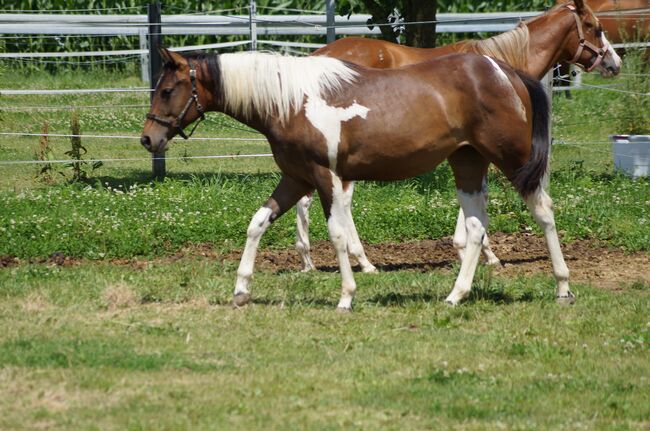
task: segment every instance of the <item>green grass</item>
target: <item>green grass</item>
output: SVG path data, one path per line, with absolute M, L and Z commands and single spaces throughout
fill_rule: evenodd
M 548 277 L 504 279 L 480 274 L 469 302 L 455 309 L 441 303 L 453 281 L 453 273 L 386 272 L 374 275 L 358 274 L 359 291 L 352 316 L 334 314 L 339 282 L 332 274 L 258 273 L 254 289 L 256 304 L 243 311 L 228 307 L 236 265 L 194 258 L 142 269 L 104 264 L 88 264 L 73 268 L 27 265 L 0 272 L 0 409 L 6 413 L 0 418 L 0 429 L 24 429 L 47 426 L 53 429 L 306 429 L 445 429 L 643 429 L 650 416 L 649 285 L 620 294 L 580 285 L 573 286 L 580 299 L 574 307 L 557 307 L 553 302 L 554 282 Z M 132 300 L 121 302 L 115 291 Z
M 189 243 L 210 242 L 219 252 L 241 248 L 250 217 L 278 183 L 278 172 L 272 160 L 168 161 L 168 178 L 159 184 L 150 181 L 150 162 L 108 163 L 90 173 L 88 183 L 69 184 L 70 170 L 59 165 L 48 182 L 37 178 L 37 167 L 0 167 L 0 253 L 36 260 L 57 252 L 86 259 L 74 267 L 24 263 L 0 271 L 0 429 L 567 429 L 646 429 L 650 423 L 650 320 L 650 286 L 641 282 L 622 286 L 619 293 L 574 283 L 572 289 L 579 298 L 574 307 L 555 306 L 554 281 L 549 274 L 504 278 L 480 266 L 468 301 L 453 309 L 441 303 L 451 289 L 457 268 L 429 272 L 387 271 L 375 275 L 355 274 L 358 285 L 354 314 L 342 316 L 333 311 L 340 293 L 340 278 L 333 273 L 256 272 L 253 288 L 254 304 L 243 311 L 229 308 L 237 263 L 198 257 L 142 262 L 142 257 L 170 255 Z M 613 172 L 610 144 L 554 145 L 551 188 L 561 239 L 591 238 L 632 251 L 650 251 L 650 185 L 647 180 L 632 180 Z M 362 183 L 357 186 L 353 212 L 361 238 L 369 243 L 443 237 L 453 231 L 457 209 L 452 174 L 445 164 L 431 174 L 400 183 Z M 606 140 L 608 134 L 622 132 L 614 119 L 627 99 L 619 93 L 575 92 L 573 100 L 554 98 L 554 136 L 567 143 Z M 489 174 L 491 231 L 517 232 L 536 228 L 519 197 L 498 173 Z M 3 88 L 139 87 L 137 77 L 96 73 L 85 75 L 3 75 Z M 82 133 L 139 134 L 146 108 L 130 110 L 80 110 Z M 46 120 L 52 133 L 69 132 L 69 110 L 0 113 L 0 130 L 39 132 Z M 110 95 L 85 97 L 1 97 L 0 107 L 81 104 L 147 104 L 146 95 Z M 266 143 L 233 141 L 202 143 L 176 141 L 169 156 L 268 152 Z M 84 138 L 88 158 L 147 157 L 138 142 Z M 37 138 L 0 136 L 0 160 L 32 159 L 39 143 Z M 295 213 L 289 213 L 266 232 L 261 247 L 292 247 Z M 199 127 L 199 136 L 256 137 L 222 115 Z M 318 204 L 314 202 L 312 240 L 328 238 Z M 52 138 L 52 159 L 64 158 L 70 141 Z M 116 256 L 143 264 L 114 265 L 108 259 Z M 611 83 L 589 77 L 589 83 Z

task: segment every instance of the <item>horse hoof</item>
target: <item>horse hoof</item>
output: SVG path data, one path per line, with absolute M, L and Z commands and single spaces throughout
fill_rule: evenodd
M 336 311 L 340 314 L 349 314 L 352 312 L 351 308 L 343 307 L 337 307 Z
M 378 272 L 377 268 L 373 265 L 369 265 L 371 266 L 362 267 L 362 272 L 365 273 L 378 273 Z
M 453 300 L 446 299 L 445 302 L 446 305 L 450 307 L 455 307 L 457 306 L 457 302 L 451 301 Z
M 232 303 L 234 308 L 240 308 L 246 306 L 250 301 L 251 297 L 250 293 L 241 292 L 234 295 Z
M 493 259 L 489 259 L 487 262 L 487 265 L 493 267 L 500 267 L 502 266 L 501 261 L 497 258 Z
M 557 296 L 556 299 L 556 303 L 560 304 L 561 305 L 571 305 L 575 303 L 576 299 L 574 295 L 570 292 L 565 296 Z

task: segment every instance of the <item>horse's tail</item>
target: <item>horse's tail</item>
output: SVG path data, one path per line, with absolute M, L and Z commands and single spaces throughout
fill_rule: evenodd
M 529 195 L 538 189 L 544 180 L 548 165 L 550 137 L 549 121 L 550 111 L 550 104 L 544 86 L 538 81 L 518 70 L 515 71 L 526 87 L 530 96 L 533 113 L 532 118 L 532 147 L 530 159 L 522 166 L 516 170 L 511 180 L 512 184 L 521 195 L 525 197 Z

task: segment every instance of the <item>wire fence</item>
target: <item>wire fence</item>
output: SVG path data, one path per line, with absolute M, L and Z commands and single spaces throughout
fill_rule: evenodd
M 161 27 L 191 28 L 196 27 L 225 26 L 237 21 L 264 25 L 305 26 L 317 29 L 336 29 L 358 27 L 402 26 L 428 24 L 446 24 L 499 23 L 504 20 L 537 16 L 537 12 L 504 14 L 481 17 L 460 16 L 463 14 L 451 14 L 443 19 L 378 24 L 374 23 L 349 23 L 326 25 L 306 17 L 294 18 L 289 15 L 249 17 L 230 13 L 248 9 L 248 5 L 243 7 L 205 12 L 194 12 L 182 18 L 169 18 L 161 23 Z M 36 52 L 0 53 L 0 61 L 29 61 L 47 64 L 83 64 L 133 62 L 150 53 L 147 48 L 104 51 L 51 52 Z M 126 88 L 64 89 L 0 89 L 0 96 L 16 96 L 39 95 L 49 96 L 120 93 L 151 93 L 151 89 L 147 87 Z M 21 112 L 47 110 L 142 109 L 149 108 L 148 104 L 111 104 L 105 105 L 40 105 L 0 107 L 1 112 Z M 27 137 L 72 138 L 139 141 L 141 136 L 93 133 L 88 134 L 0 132 L 1 137 Z M 101 158 L 82 160 L 71 159 L 61 160 L 1 160 L 0 166 L 87 163 L 105 162 L 110 163 L 151 161 L 152 157 L 135 157 L 131 158 Z M 35 35 L 2 35 L 0 40 L 20 42 L 23 38 L 50 39 L 55 42 L 51 46 L 65 47 L 61 38 L 114 37 L 139 37 L 139 34 L 97 34 Z M 325 44 L 266 40 L 256 40 L 257 44 L 280 48 L 284 52 L 306 55 L 305 51 L 320 48 Z M 268 153 L 250 154 L 218 154 L 214 155 L 166 157 L 165 160 L 199 160 L 271 157 Z M 229 42 L 169 48 L 174 51 L 185 51 L 242 47 L 252 44 L 251 39 Z M 589 147 L 591 151 L 612 154 L 612 151 L 593 147 L 606 145 L 612 142 L 591 140 L 570 142 L 557 141 L 555 145 L 564 146 Z M 582 83 L 577 89 L 608 91 L 638 96 L 649 96 L 650 94 L 621 89 L 611 85 L 598 85 Z M 131 15 L 143 22 L 128 22 L 102 17 L 101 25 L 143 28 L 150 26 L 144 16 Z M 218 137 L 192 137 L 189 141 L 242 142 L 266 141 L 266 138 Z M 46 22 L 56 25 L 98 25 L 98 21 L 90 18 L 86 20 L 49 17 Z M 259 6 L 260 9 L 313 15 L 321 19 L 322 11 L 267 6 Z M 111 11 L 115 8 L 99 9 L 78 9 L 63 11 L 46 11 L 56 14 L 71 12 Z M 635 16 L 650 16 L 650 8 L 634 10 Z M 0 13 L 22 13 L 36 15 L 46 15 L 30 11 L 0 10 Z M 648 47 L 649 43 L 636 43 L 619 46 L 632 47 Z M 67 61 L 63 58 L 80 58 L 87 57 L 93 59 L 88 61 Z M 229 126 L 230 128 L 259 135 L 257 131 Z M 649 76 L 645 73 L 630 73 L 623 76 Z M 221 15 L 215 19 L 197 19 L 217 14 Z M 561 82 L 572 82 L 566 77 L 560 77 Z M 619 157 L 634 157 L 626 154 L 613 154 Z M 170 9 L 184 12 L 189 11 L 174 7 Z M 142 6 L 128 9 L 143 10 Z M 55 61 L 44 60 L 55 57 Z M 563 122 L 564 127 L 572 124 Z M 102 57 L 117 57 L 107 59 Z

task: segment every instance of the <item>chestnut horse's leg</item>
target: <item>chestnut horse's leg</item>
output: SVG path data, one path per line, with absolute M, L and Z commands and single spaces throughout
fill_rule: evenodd
M 263 207 L 260 208 L 253 217 L 249 225 L 247 232 L 247 239 L 238 270 L 236 284 L 233 301 L 233 305 L 237 307 L 247 304 L 250 300 L 250 295 L 249 286 L 253 271 L 256 253 L 260 239 L 263 234 L 270 225 L 275 220 L 296 204 L 299 199 L 312 189 L 311 186 L 293 179 L 285 175 L 283 175 L 278 185 Z
M 297 228 L 296 248 L 301 259 L 302 272 L 307 272 L 315 269 L 315 265 L 314 265 L 310 255 L 309 225 L 310 221 L 309 216 L 309 208 L 313 199 L 311 192 L 310 192 L 299 200 L 296 206 Z
M 538 225 L 543 229 L 552 263 L 553 271 L 557 283 L 556 298 L 558 303 L 570 304 L 574 302 L 575 298 L 569 288 L 569 270 L 564 260 L 557 233 L 551 199 L 544 189 L 540 186 L 537 191 L 531 194 L 525 199 L 526 203 Z
M 351 209 L 354 186 L 354 182 L 343 182 L 343 188 L 345 191 L 343 196 L 344 198 L 345 214 L 346 218 L 345 222 L 345 226 L 348 233 L 348 250 L 350 254 L 356 258 L 364 273 L 370 273 L 377 272 L 375 266 L 370 263 L 366 256 L 364 249 L 357 232 L 352 215 Z

